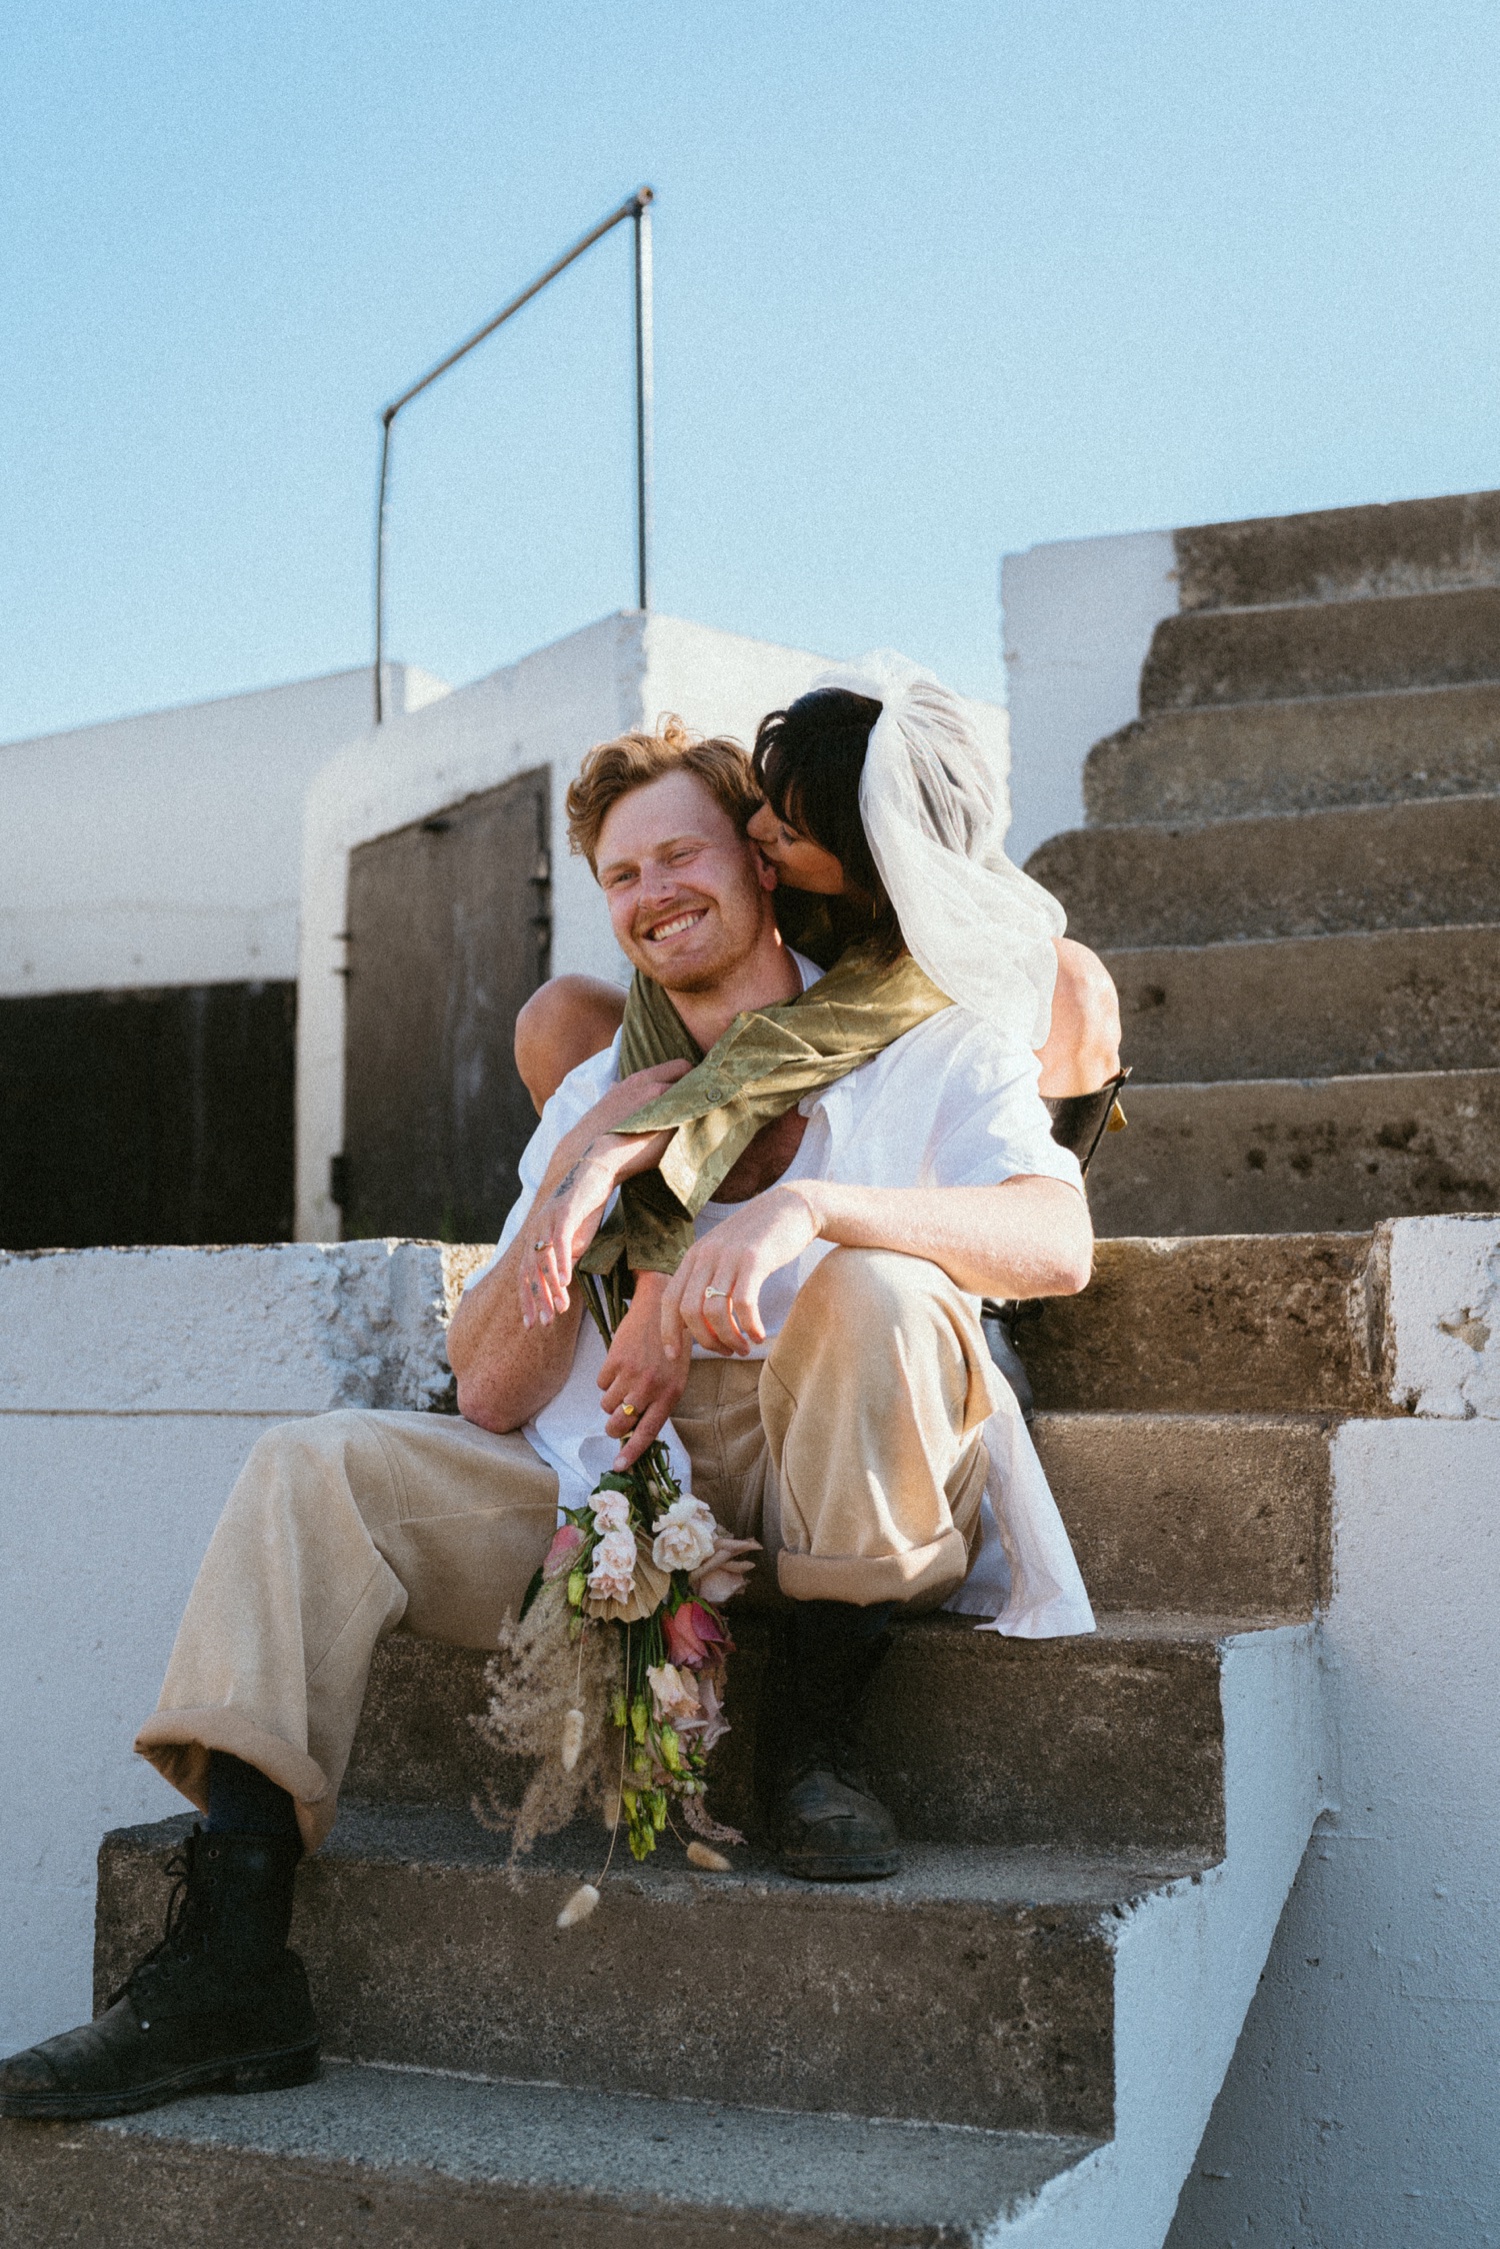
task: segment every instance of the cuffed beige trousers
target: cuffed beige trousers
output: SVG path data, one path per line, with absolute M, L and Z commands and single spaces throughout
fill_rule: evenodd
M 501 1621 L 514 1613 L 555 1529 L 558 1479 L 520 1434 L 495 1435 L 452 1415 L 350 1410 L 312 1417 L 271 1430 L 255 1444 L 211 1540 L 180 1627 L 157 1708 L 135 1745 L 186 1798 L 206 1810 L 209 1751 L 227 1751 L 254 1765 L 294 1796 L 305 1843 L 315 1849 L 331 1828 L 377 1642 L 395 1629 L 469 1648 L 491 1648 Z M 765 1542 L 759 1589 L 770 1596 L 935 1607 L 962 1581 L 977 1543 L 986 1464 L 981 1428 L 996 1404 L 998 1383 L 972 1303 L 935 1265 L 890 1252 L 836 1249 L 814 1271 L 765 1361 L 696 1360 L 673 1420 L 693 1464 L 693 1488 L 728 1531 Z

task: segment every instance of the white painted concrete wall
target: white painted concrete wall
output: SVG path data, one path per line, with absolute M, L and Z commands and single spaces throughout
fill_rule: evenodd
M 600 893 L 586 864 L 567 850 L 564 793 L 588 747 L 628 730 L 654 727 L 668 711 L 704 732 L 727 733 L 749 744 L 764 712 L 795 699 L 829 663 L 828 657 L 773 646 L 677 619 L 631 611 L 612 616 L 352 743 L 329 763 L 309 788 L 304 826 L 297 1085 L 297 1234 L 303 1240 L 338 1239 L 341 1215 L 328 1195 L 330 1159 L 343 1145 L 345 983 L 342 975 L 349 857 L 357 845 L 543 765 L 551 772 L 553 973 L 580 971 L 625 982 Z M 1005 774 L 1005 713 L 994 706 L 968 702 L 965 708 Z
M 1007 850 L 1020 865 L 1047 837 L 1084 825 L 1082 773 L 1090 747 L 1137 716 L 1140 673 L 1157 623 L 1179 609 L 1173 533 L 1155 531 L 1046 544 L 1003 558 L 1001 573 L 1002 639 L 1008 679 L 1012 818 Z
M 371 677 L 368 668 L 0 746 L 0 997 L 295 977 L 302 801 L 307 782 L 334 751 L 370 725 Z M 390 666 L 388 691 L 397 707 L 410 710 L 446 692 L 442 682 L 407 666 Z
M 364 1243 L 337 1248 L 95 1250 L 0 1257 L 0 2028 L 1 2053 L 89 2017 L 96 1848 L 105 1829 L 182 1811 L 182 1800 L 130 1750 L 135 1729 L 153 1706 L 179 1617 L 222 1502 L 257 1436 L 277 1421 L 347 1405 L 425 1406 L 448 1379 L 442 1344 L 443 1257 L 428 1245 Z
M 1304 1861 L 1232 2065 L 1180 2202 L 1169 2249 L 1483 2249 L 1500 2241 L 1500 1388 L 1500 1218 L 1453 1217 L 1395 1222 L 1391 1239 L 1390 1393 L 1413 1417 L 1346 1424 L 1335 1443 L 1335 1586 L 1325 1628 L 1335 1808 L 1325 1816 Z

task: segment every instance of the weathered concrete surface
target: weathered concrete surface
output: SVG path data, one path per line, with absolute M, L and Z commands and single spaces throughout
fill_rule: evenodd
M 1454 587 L 1500 584 L 1500 492 L 1491 491 L 1191 527 L 1174 532 L 1180 605 L 1186 611 L 1430 592 Z
M 1489 1068 L 1500 1065 L 1500 924 L 1230 942 L 1203 946 L 1115 949 L 1104 956 L 1120 994 L 1125 1053 L 1137 1084 Z
M 1028 870 L 1063 902 L 1073 935 L 1098 950 L 1397 928 L 1500 923 L 1500 797 L 1482 796 L 1239 819 L 1206 826 L 1139 825 L 1074 831 L 1045 843 L 1028 861 Z
M 265 1247 L 108 1249 L 0 1254 L 0 1412 L 108 1415 L 297 1414 L 354 1405 L 427 1409 L 451 1382 L 444 1342 L 446 1312 L 471 1252 L 432 1242 L 367 1241 L 342 1245 L 283 1244 Z
M 652 2249 L 719 2249 L 726 2240 L 814 2249 L 914 2249 L 972 2243 L 991 2220 L 1022 2213 L 1046 2183 L 1090 2153 L 1093 2141 L 852 2118 L 761 2112 L 696 2101 L 570 2092 L 553 2086 L 496 2084 L 332 2063 L 316 2084 L 278 2095 L 196 2100 L 110 2126 L 0 2126 L 0 2229 L 10 2249 L 50 2249 L 74 2239 L 97 2249 L 137 2249 L 147 2240 L 170 2249 L 252 2249 L 300 2236 L 329 2249 Z
M 1165 1614 L 1104 1616 L 1098 1633 L 1070 1640 L 1023 1641 L 975 1631 L 969 1619 L 936 1616 L 903 1628 L 880 1677 L 864 1738 L 873 1781 L 912 1840 L 1090 1851 L 1123 1847 L 1213 1855 L 1222 1841 L 1222 1747 L 1218 1700 L 1220 1624 L 1164 1609 Z M 1099 1574 L 1178 1591 L 1195 1572 L 1215 1586 L 1255 1591 L 1254 1601 L 1225 1616 L 1306 1616 L 1319 1578 L 1327 1443 L 1317 1426 L 1271 1422 L 1244 1430 L 1246 1466 L 1229 1468 L 1212 1457 L 1238 1425 L 1177 1426 L 1154 1460 L 1146 1427 L 1117 1420 L 1099 1428 L 1099 1443 L 1071 1445 L 1055 1423 L 1048 1437 L 1066 1493 L 1097 1521 L 1109 1514 L 1090 1486 L 1110 1448 L 1126 1460 L 1125 1509 L 1137 1505 L 1165 1546 L 1157 1567 L 1123 1563 L 1124 1531 L 1101 1523 L 1085 1547 Z M 519 1794 L 519 1770 L 477 1754 L 467 1716 L 484 1705 L 483 1656 L 396 1636 L 379 1651 L 345 1794 L 383 1802 L 464 1805 L 488 1777 Z M 758 1804 L 774 1781 L 777 1729 L 760 1711 L 761 1683 L 776 1662 L 769 1619 L 736 1617 L 730 1735 L 716 1754 L 712 1807 L 735 1824 L 758 1831 Z M 1199 1541 L 1192 1525 L 1195 1492 L 1212 1537 Z
M 1256 814 L 1500 791 L 1500 687 L 1487 683 L 1158 712 L 1096 742 L 1085 765 L 1083 791 L 1088 825 L 1233 818 Z
M 1043 1416 L 1067 1413 L 1083 1417 L 1070 1427 L 1070 1443 L 1093 1442 L 1091 1416 L 1127 1412 L 1169 1414 L 1370 1414 L 1388 1410 L 1370 1337 L 1379 1277 L 1371 1269 L 1374 1236 L 1368 1234 L 1222 1235 L 1183 1238 L 1105 1239 L 1097 1243 L 1093 1278 L 1084 1294 L 1030 1306 L 1019 1328 L 1021 1348 Z M 1107 1434 L 1100 1458 L 1089 1465 L 1101 1517 L 1111 1514 Z M 1126 1140 L 1117 1134 L 1107 1141 L 1090 1179 L 1098 1187 Z M 1074 1536 L 1087 1535 L 1083 1508 L 1071 1502 Z M 1096 1602 L 1100 1581 L 1090 1576 Z
M 869 1885 L 799 1885 L 754 1862 L 730 1875 L 702 1876 L 683 1862 L 615 1865 L 604 1906 L 576 1929 L 558 1931 L 555 1917 L 580 1878 L 598 1878 L 606 1844 L 596 1827 L 569 1834 L 508 1877 L 504 1844 L 460 1813 L 352 1807 L 326 1847 L 300 1871 L 292 1942 L 305 1957 L 326 2045 L 332 2054 L 644 2094 L 660 2093 L 663 2062 L 702 2099 L 1026 2130 L 1103 2134 L 1112 2120 L 1112 1917 L 1176 1870 L 1121 1858 L 1061 1861 L 1039 1854 L 909 1849 L 901 1876 Z M 180 1821 L 109 1838 L 101 1864 L 99 1975 L 136 1953 L 162 1908 L 161 1867 Z
M 1500 2231 L 1500 1906 L 1495 1807 L 1500 1801 L 1500 1638 L 1495 1629 L 1500 1572 L 1500 1391 L 1469 1419 L 1408 1418 L 1346 1425 L 1335 1442 L 1336 1592 L 1326 1620 L 1327 1690 L 1334 1747 L 1332 1806 L 1314 1835 L 1170 2236 L 1171 2249 L 1223 2249 L 1226 2243 L 1333 2249 L 1487 2249 Z M 1500 1254 L 1500 1222 L 1447 1221 L 1445 1231 L 1488 1237 L 1490 1255 Z M 1458 1353 L 1500 1360 L 1500 1341 L 1479 1352 L 1452 1336 Z M 1467 1293 L 1446 1314 L 1455 1326 Z
M 1385 1217 L 1500 1209 L 1500 1070 L 1142 1087 L 1131 1096 L 1130 1131 L 1119 1135 L 1089 1186 L 1096 1232 L 1109 1235 L 1301 1232 L 1368 1228 Z
M 1368 693 L 1382 690 L 1451 685 L 1500 677 L 1500 585 L 1417 594 L 1404 599 L 1347 600 L 1333 603 L 1181 613 L 1158 624 L 1141 677 L 1140 713 L 1308 696 Z
M 1328 1428 L 1322 1422 L 1199 1414 L 1175 1419 L 1159 1413 L 1038 1415 L 1033 1435 L 1095 1601 L 1103 1587 L 1120 1607 L 1150 1612 L 1210 1613 L 1295 1619 L 1311 1617 L 1328 1590 Z M 1127 1790 L 1133 1775 L 1118 1767 L 1114 1785 Z

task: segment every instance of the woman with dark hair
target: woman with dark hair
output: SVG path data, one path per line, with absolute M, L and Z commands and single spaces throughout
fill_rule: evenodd
M 885 705 L 880 698 L 841 684 L 815 687 L 785 710 L 770 713 L 758 728 L 752 765 L 765 802 L 748 823 L 748 833 L 778 874 L 777 918 L 787 942 L 826 971 L 854 943 L 891 962 L 909 947 L 923 958 L 922 935 L 912 946 L 906 923 L 921 923 L 933 954 L 922 962 L 942 990 L 958 1000 L 964 969 L 957 957 L 967 941 L 978 962 L 999 960 L 1002 976 L 1013 967 L 1004 938 L 1017 920 L 1009 875 L 1025 900 L 1020 919 L 1034 919 L 1052 954 L 1050 1013 L 1041 1021 L 1046 968 L 1038 969 L 1033 945 L 1031 979 L 1010 974 L 1017 1022 L 1028 988 L 1039 1003 L 1029 1038 L 1040 1064 L 1039 1091 L 1054 1113 L 1054 1136 L 1086 1165 L 1112 1113 L 1121 1081 L 1119 1004 L 1112 978 L 1094 953 L 1062 935 L 1062 910 L 1008 862 L 979 905 L 994 918 L 975 933 L 950 924 L 954 866 L 994 802 L 973 760 L 951 829 L 925 870 L 912 865 L 906 881 L 905 924 L 892 903 L 867 827 L 882 833 L 881 811 L 867 824 L 866 754 Z M 625 995 L 592 976 L 566 975 L 541 986 L 519 1012 L 515 1044 L 517 1067 L 539 1112 L 568 1072 L 612 1041 L 625 1013 Z M 885 841 L 899 880 L 907 870 L 898 815 Z M 899 660 L 868 659 L 861 670 L 875 687 Z M 931 913 L 919 903 L 922 871 L 931 875 Z

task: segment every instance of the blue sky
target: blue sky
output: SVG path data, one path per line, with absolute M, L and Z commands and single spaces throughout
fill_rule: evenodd
M 840 654 L 897 644 L 972 692 L 999 694 L 998 555 L 1050 539 L 1500 484 L 1500 11 L 1491 0 L 1123 0 L 1119 5 L 637 0 L 628 8 L 468 0 L 9 0 L 0 34 L 0 214 L 7 268 L 0 464 L 0 740 L 366 661 L 378 407 L 641 180 L 658 189 L 657 604 L 723 627 Z M 628 229 L 622 230 L 401 421 L 392 521 L 392 652 L 462 681 L 632 599 Z

